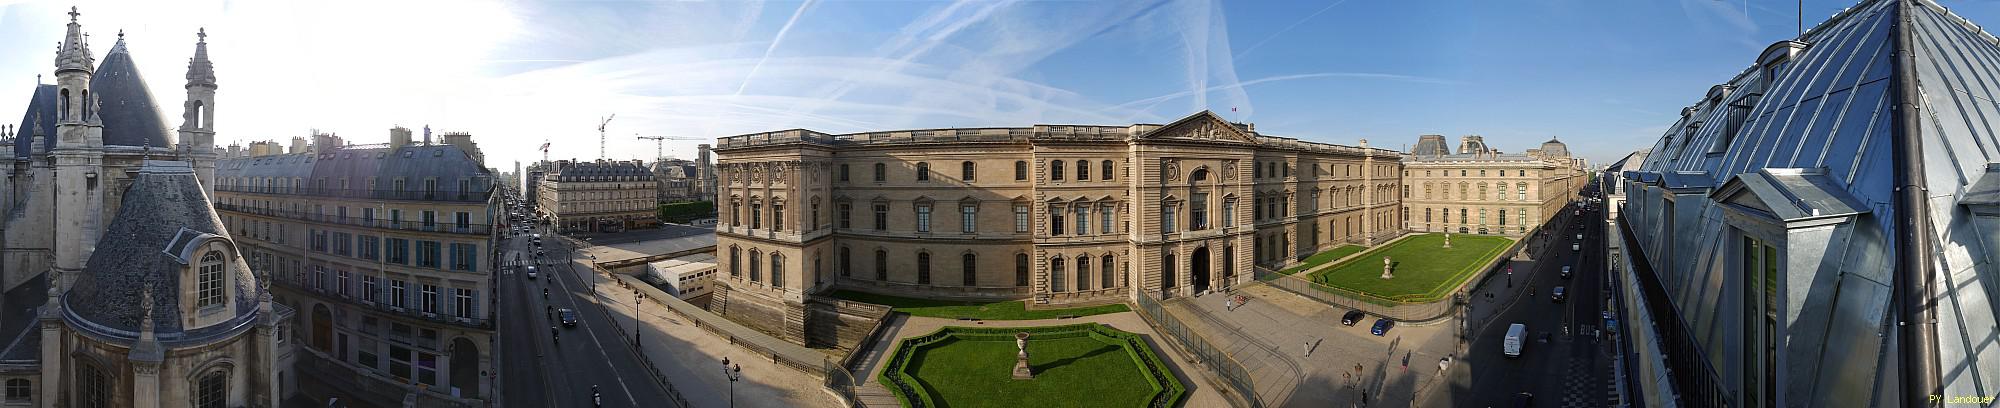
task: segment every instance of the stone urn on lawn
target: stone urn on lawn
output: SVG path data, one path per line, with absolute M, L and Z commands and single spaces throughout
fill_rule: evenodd
M 1013 379 L 1018 380 L 1028 380 L 1033 379 L 1033 374 L 1028 362 L 1028 354 L 1025 350 L 1025 342 L 1031 335 L 1026 332 L 1017 332 L 1015 336 L 1017 340 L 1017 363 L 1013 370 Z

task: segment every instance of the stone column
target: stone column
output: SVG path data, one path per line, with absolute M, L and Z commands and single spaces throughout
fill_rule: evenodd
M 1362 188 L 1364 214 L 1371 216 L 1375 215 L 1373 210 L 1375 206 L 1373 191 L 1375 187 L 1373 183 L 1374 179 L 1372 172 L 1375 164 L 1373 155 L 1368 150 L 1368 143 L 1366 139 L 1360 139 L 1359 146 L 1363 151 L 1363 173 L 1364 188 Z M 1372 220 L 1363 223 L 1363 241 L 1365 246 L 1374 247 L 1375 239 Z

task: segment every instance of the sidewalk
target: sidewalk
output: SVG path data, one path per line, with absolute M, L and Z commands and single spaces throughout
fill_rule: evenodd
M 645 353 L 693 407 L 731 407 L 731 383 L 723 376 L 721 360 L 727 357 L 732 365 L 741 365 L 741 380 L 733 385 L 735 407 L 812 407 L 835 408 L 840 406 L 833 395 L 823 391 L 822 380 L 792 368 L 776 364 L 767 357 L 761 357 L 691 324 L 656 302 L 649 301 L 640 307 L 645 327 L 639 334 Z M 596 282 L 595 301 L 603 305 L 607 312 L 626 334 L 630 334 L 634 328 L 632 289 L 620 287 L 614 278 L 606 276 L 587 276 L 591 268 L 580 264 L 575 270 L 579 278 Z M 650 298 L 667 295 L 650 286 L 633 285 Z
M 1165 305 L 1191 326 L 1205 325 L 1197 329 L 1228 352 L 1250 370 L 1262 400 L 1272 407 L 1304 407 L 1359 406 L 1366 391 L 1369 406 L 1411 406 L 1416 392 L 1437 379 L 1437 362 L 1447 355 L 1457 355 L 1456 325 L 1396 326 L 1384 336 L 1371 335 L 1367 326 L 1374 320 L 1362 321 L 1351 327 L 1338 323 L 1344 311 L 1269 285 L 1255 284 L 1240 287 L 1230 294 L 1244 296 L 1249 301 L 1230 310 L 1223 305 L 1224 297 L 1215 295 L 1172 300 Z M 1410 363 L 1406 369 L 1401 363 L 1407 354 Z M 1285 382 L 1294 382 L 1290 390 L 1283 390 Z
M 1014 327 L 1098 323 L 1120 330 L 1144 335 L 1148 343 L 1157 351 L 1173 373 L 1188 389 L 1188 398 L 1182 407 L 1229 407 L 1229 402 L 1217 391 L 1219 386 L 1209 383 L 1201 373 L 1187 371 L 1193 368 L 1189 364 L 1191 357 L 1180 354 L 1175 348 L 1161 342 L 1173 341 L 1155 331 L 1135 312 L 1121 312 L 1068 319 L 963 321 L 950 319 L 901 315 L 899 324 L 883 326 L 881 339 L 865 351 L 866 359 L 858 363 L 861 371 L 856 373 L 856 380 L 865 385 L 876 385 L 883 365 L 882 360 L 892 352 L 901 339 L 929 334 L 944 326 L 991 327 Z

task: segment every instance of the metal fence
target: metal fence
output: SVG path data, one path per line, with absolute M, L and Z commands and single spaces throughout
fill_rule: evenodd
M 1138 310 L 1141 316 L 1149 320 L 1157 328 L 1173 337 L 1215 373 L 1252 408 L 1261 408 L 1266 407 L 1258 398 L 1254 384 L 1246 369 L 1238 362 L 1217 348 L 1164 309 L 1159 300 L 1152 298 L 1151 294 L 1142 293 L 1137 298 Z

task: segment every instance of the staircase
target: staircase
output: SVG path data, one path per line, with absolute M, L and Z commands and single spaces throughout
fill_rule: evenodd
M 726 310 L 728 303 L 728 297 L 729 291 L 725 285 L 716 285 L 710 294 L 710 299 L 708 303 L 708 310 L 713 313 L 719 316 L 727 316 Z
M 862 385 L 855 387 L 855 403 L 862 407 L 902 407 L 901 402 L 889 390 L 870 378 Z

